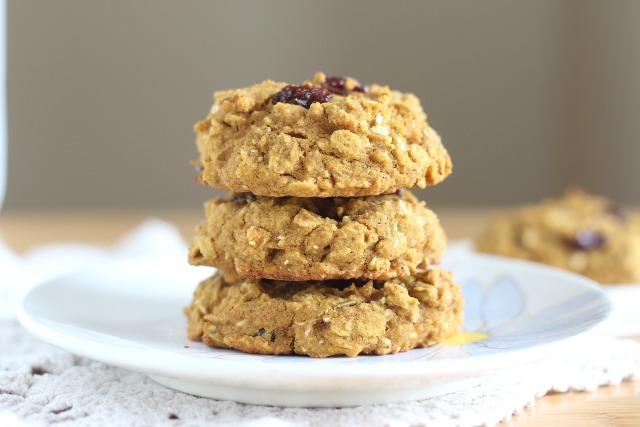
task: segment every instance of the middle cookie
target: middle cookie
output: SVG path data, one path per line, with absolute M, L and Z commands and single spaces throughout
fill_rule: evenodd
M 205 265 L 236 271 L 242 277 L 294 281 L 360 278 L 377 279 L 388 279 L 405 276 L 439 261 L 445 250 L 446 237 L 435 214 L 408 191 L 399 191 L 400 194 L 349 198 L 302 198 L 288 197 L 274 198 L 255 196 L 247 192 L 224 199 L 213 199 L 205 204 L 206 220 L 199 226 L 189 254 L 190 264 Z

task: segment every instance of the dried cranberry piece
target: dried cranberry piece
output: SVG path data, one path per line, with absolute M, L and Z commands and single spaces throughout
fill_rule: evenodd
M 622 222 L 626 221 L 627 217 L 625 213 L 620 206 L 617 205 L 613 203 L 609 203 L 604 207 L 603 211 L 608 214 L 616 218 Z
M 328 88 L 332 92 L 341 95 L 345 95 L 351 92 L 368 92 L 368 87 L 357 82 L 357 85 L 353 89 L 349 90 L 345 88 L 346 79 L 342 77 L 331 76 L 333 77 L 327 77 L 323 85 Z
M 203 175 L 204 171 L 204 167 L 199 161 L 195 161 L 191 164 L 197 169 L 198 173 L 194 179 L 195 183 L 203 185 L 208 185 L 204 182 Z
M 274 342 L 276 338 L 276 334 L 274 330 L 270 331 L 268 333 L 270 336 L 270 341 L 273 342 Z M 257 333 L 254 337 L 262 336 L 267 332 L 264 328 L 260 328 Z
M 286 86 L 272 98 L 272 104 L 275 104 L 279 102 L 300 105 L 309 110 L 311 104 L 318 102 L 323 103 L 328 102 L 334 96 L 326 87 L 320 86 L 316 86 L 309 84 L 305 84 L 303 85 L 290 85 Z
M 228 200 L 229 203 L 246 202 L 252 201 L 256 199 L 256 196 L 252 193 L 242 193 L 235 196 Z
M 605 234 L 601 232 L 584 229 L 579 231 L 570 239 L 568 241 L 569 246 L 577 250 L 590 250 L 599 248 L 605 245 L 607 241 Z

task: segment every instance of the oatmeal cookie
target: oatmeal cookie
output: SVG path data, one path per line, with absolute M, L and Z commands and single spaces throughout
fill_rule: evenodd
M 329 77 L 317 72 L 314 80 L 298 86 L 267 81 L 248 88 L 214 93 L 215 102 L 208 117 L 194 126 L 201 170 L 198 180 L 207 185 L 236 192 L 251 192 L 258 195 L 276 197 L 286 196 L 305 197 L 348 197 L 392 193 L 398 189 L 436 185 L 451 173 L 451 160 L 438 135 L 428 124 L 419 101 L 413 94 L 397 92 L 380 85 L 361 86 L 356 80 Z
M 193 340 L 201 340 L 209 346 L 233 348 L 244 352 L 264 354 L 297 354 L 321 357 L 340 355 L 355 356 L 359 354 L 390 354 L 435 344 L 454 334 L 462 322 L 464 300 L 459 288 L 452 280 L 451 274 L 438 269 L 432 269 L 399 279 L 384 281 L 331 281 L 287 282 L 256 279 L 241 279 L 235 273 L 218 271 L 214 276 L 200 283 L 189 306 L 185 310 L 188 320 L 188 337 Z
M 212 266 L 236 271 L 241 277 L 295 281 L 360 278 L 385 279 L 407 275 L 439 261 L 445 250 L 446 240 L 444 232 L 435 214 L 408 191 L 398 191 L 398 194 L 350 198 L 300 198 L 290 197 L 276 198 L 256 196 L 250 193 L 234 194 L 225 199 L 213 199 L 205 204 L 206 220 L 197 227 L 197 234 L 190 249 L 189 260 L 191 264 Z
M 479 251 L 511 257 L 527 259 L 552 265 L 579 273 L 604 284 L 640 282 L 640 223 L 637 218 L 631 218 L 608 199 L 587 194 L 579 189 L 570 189 L 563 198 L 546 200 L 538 205 L 524 207 L 496 218 L 476 244 Z

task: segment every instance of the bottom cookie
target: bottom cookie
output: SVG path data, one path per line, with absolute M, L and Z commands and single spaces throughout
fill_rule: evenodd
M 267 354 L 296 354 L 320 357 L 343 355 L 352 357 L 361 354 L 389 354 L 435 344 L 454 334 L 462 322 L 464 301 L 460 289 L 452 280 L 452 275 L 438 268 L 418 272 L 414 275 L 383 281 L 363 280 L 290 282 L 259 279 L 241 279 L 235 273 L 219 271 L 212 277 L 200 283 L 189 306 L 185 310 L 188 320 L 188 337 L 193 341 L 201 340 L 209 346 L 231 348 L 250 353 Z

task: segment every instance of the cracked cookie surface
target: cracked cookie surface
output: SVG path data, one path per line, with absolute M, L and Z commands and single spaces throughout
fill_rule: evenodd
M 603 197 L 590 195 L 579 189 L 570 189 L 562 198 L 545 200 L 537 205 L 525 206 L 511 212 L 505 213 L 494 220 L 477 242 L 477 251 L 535 261 L 566 269 L 584 275 L 604 284 L 640 282 L 640 220 L 627 215 L 611 201 Z
M 189 262 L 196 265 L 207 265 L 236 271 L 241 277 L 262 278 L 293 281 L 362 278 L 385 279 L 404 276 L 439 261 L 445 250 L 446 238 L 437 216 L 407 190 L 398 194 L 350 198 L 299 198 L 291 197 L 275 198 L 255 196 L 247 193 L 209 201 L 205 204 L 206 220 L 199 226 L 189 253 Z
M 209 346 L 231 348 L 250 353 L 269 354 L 295 354 L 323 357 L 338 355 L 355 356 L 359 354 L 390 354 L 435 344 L 454 334 L 462 322 L 464 304 L 461 292 L 450 274 L 439 269 L 419 271 L 412 276 L 384 281 L 285 282 L 256 279 L 241 279 L 233 272 L 217 271 L 214 276 L 200 283 L 189 306 L 185 310 L 188 320 L 188 337 L 192 340 L 201 340 Z
M 393 91 L 385 86 L 373 85 L 363 88 L 353 79 L 339 79 L 341 85 L 335 86 L 335 81 L 318 72 L 313 81 L 308 82 L 309 87 L 330 88 L 335 91 L 320 102 L 272 102 L 279 99 L 291 100 L 281 95 L 288 84 L 267 81 L 248 88 L 214 93 L 215 102 L 208 117 L 194 126 L 202 171 L 198 180 L 206 185 L 238 192 L 251 192 L 261 196 L 332 197 L 348 197 L 391 193 L 401 188 L 411 188 L 437 184 L 451 173 L 451 160 L 438 135 L 428 124 L 419 100 L 412 94 Z

